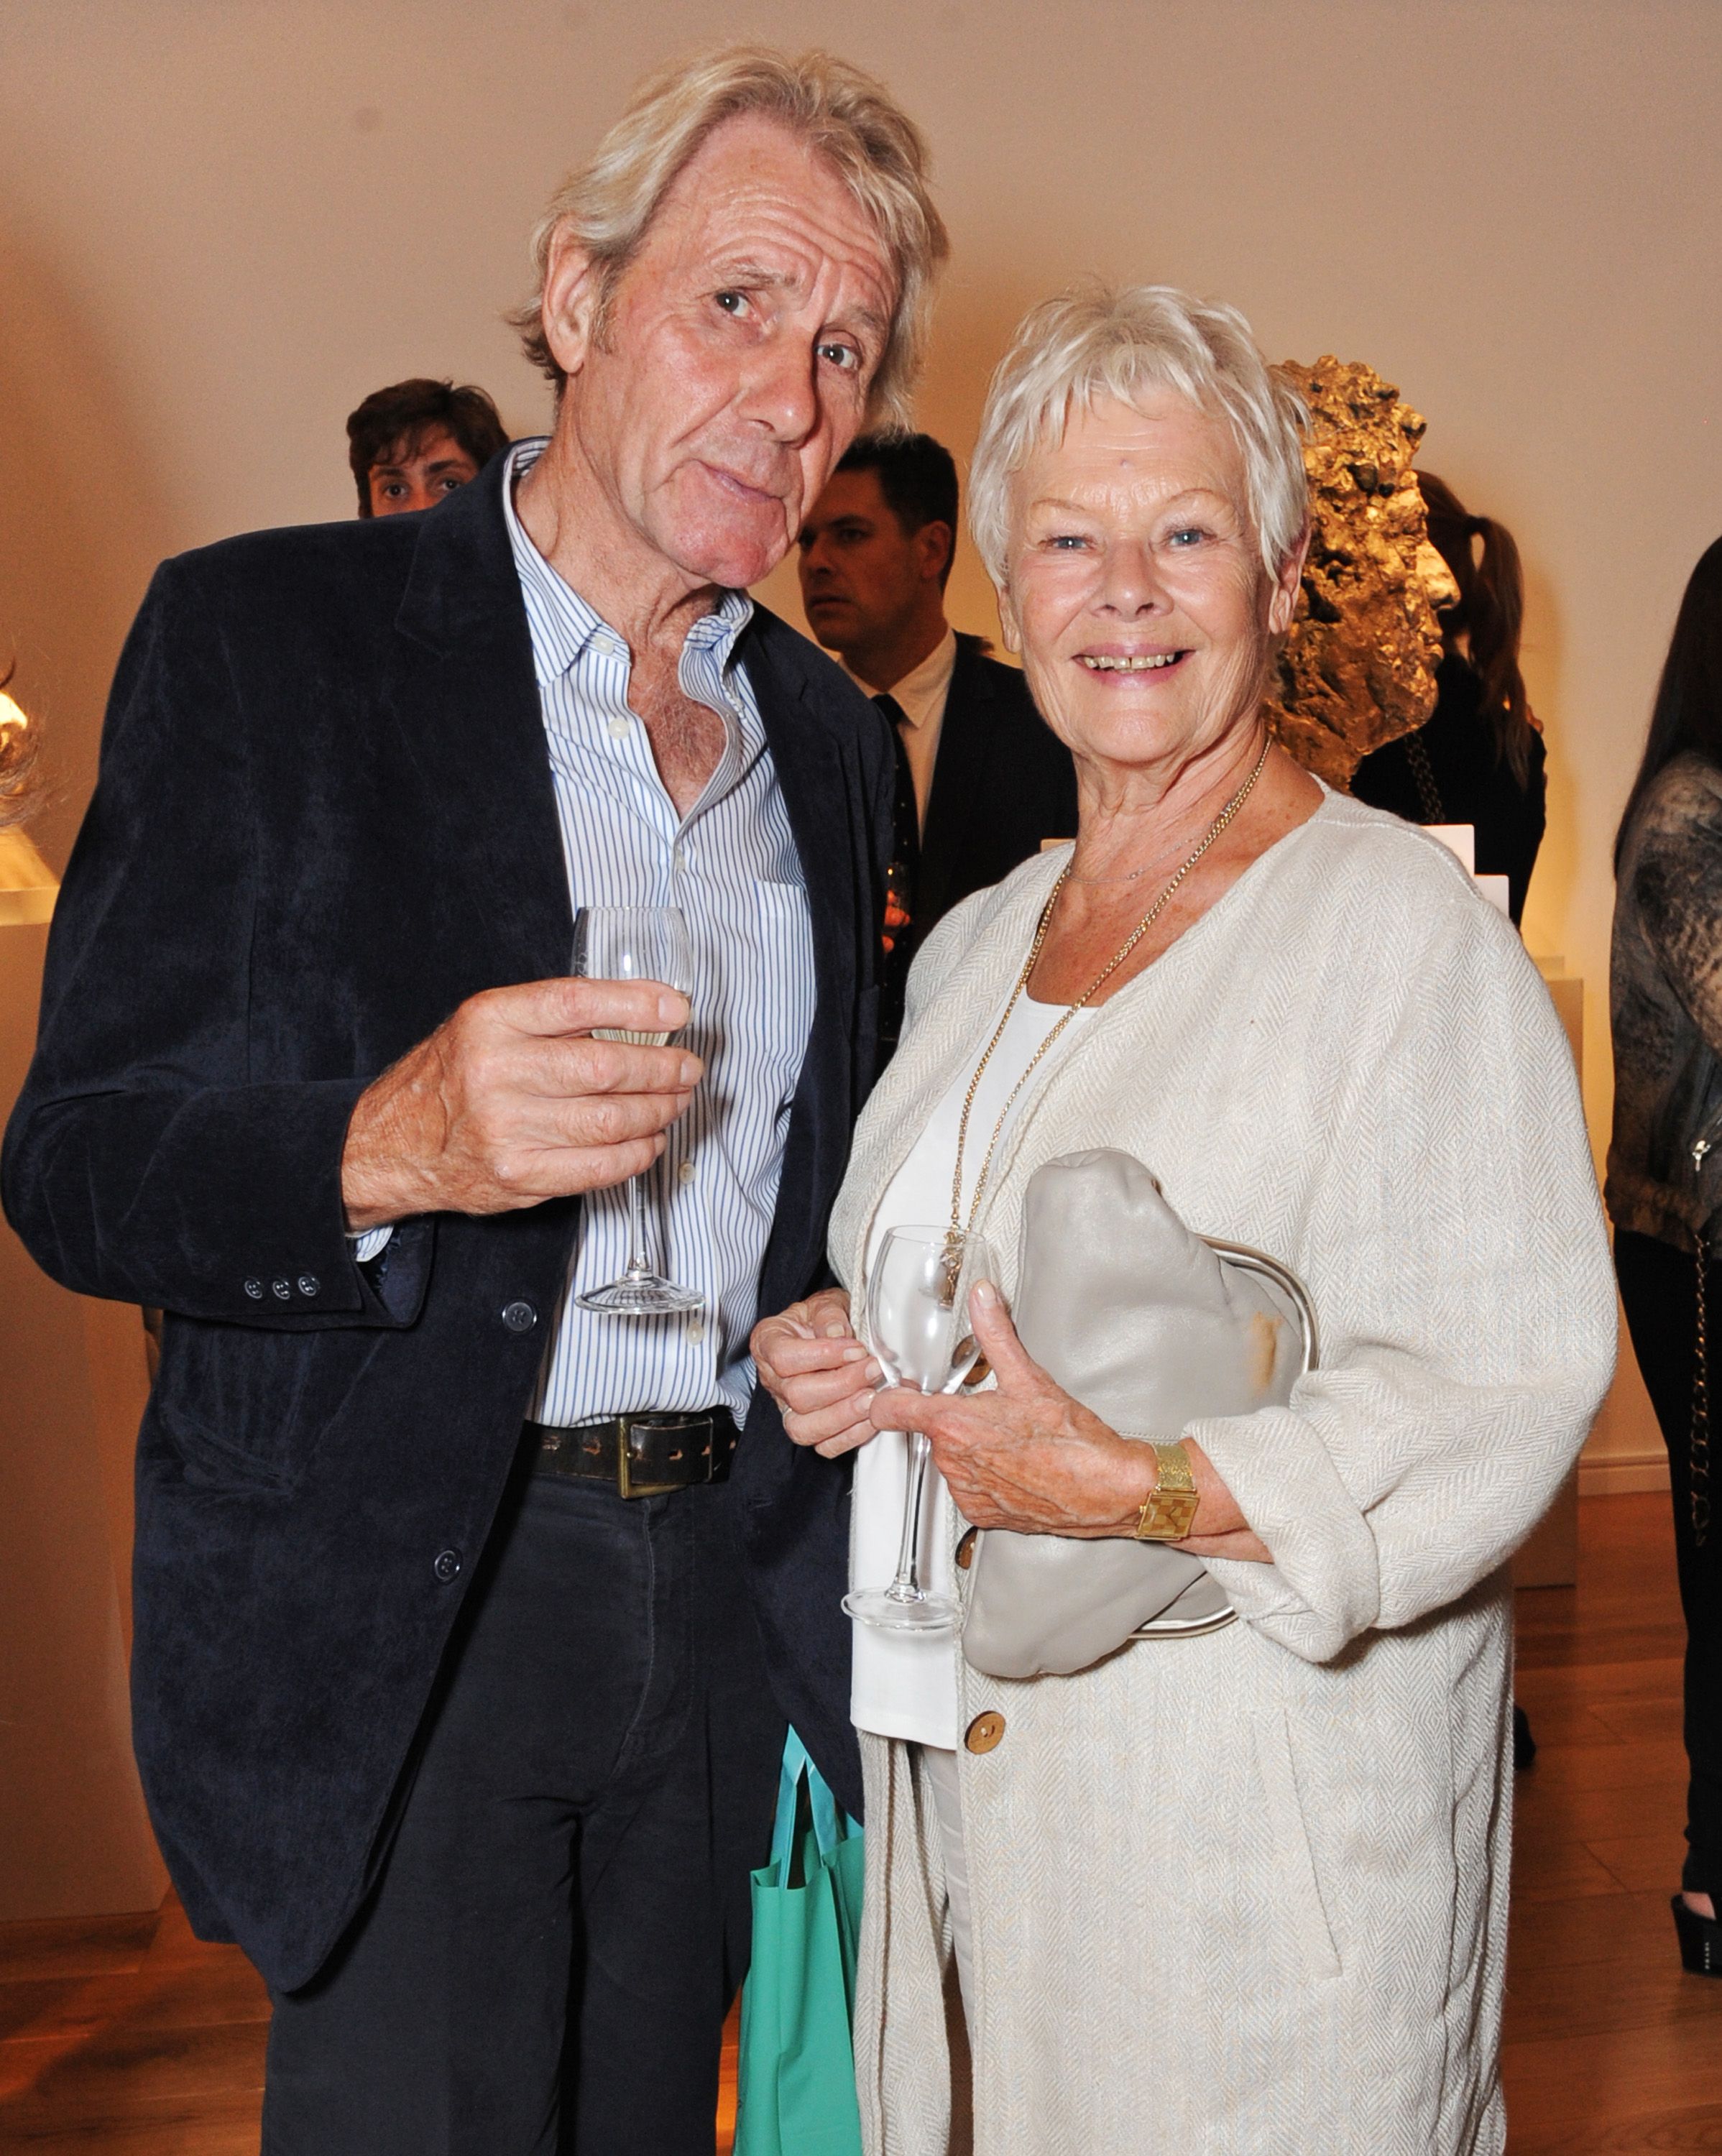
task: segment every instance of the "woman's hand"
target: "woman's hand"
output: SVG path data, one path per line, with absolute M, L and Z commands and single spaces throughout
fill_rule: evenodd
M 761 1381 L 782 1410 L 784 1428 L 793 1441 L 831 1459 L 866 1444 L 876 1433 L 869 1412 L 882 1368 L 856 1337 L 850 1321 L 848 1296 L 842 1290 L 826 1289 L 755 1327 L 750 1346 Z
M 975 1526 L 1090 1538 L 1132 1535 L 1158 1472 L 1152 1450 L 1140 1441 L 1123 1438 L 1056 1384 L 1024 1351 L 995 1286 L 981 1281 L 971 1294 L 969 1314 L 975 1337 L 997 1377 L 997 1390 L 943 1396 L 897 1387 L 873 1394 L 870 1404 L 874 1428 L 923 1431 L 931 1440 L 933 1455 L 963 1516 Z M 1177 1546 L 1193 1554 L 1269 1562 L 1269 1555 L 1200 1448 L 1188 1445 L 1198 1495 L 1197 1532 Z

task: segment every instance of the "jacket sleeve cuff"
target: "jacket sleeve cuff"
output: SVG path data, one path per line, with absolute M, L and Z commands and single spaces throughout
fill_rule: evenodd
M 1371 1529 L 1316 1432 L 1304 1416 L 1289 1409 L 1195 1422 L 1183 1433 L 1202 1448 L 1255 1532 L 1272 1553 L 1272 1563 L 1205 1559 L 1241 1616 L 1308 1661 L 1329 1661 L 1352 1639 L 1377 1624 L 1381 1611 L 1379 1556 Z
M 184 1316 L 296 1329 L 342 1323 L 409 1323 L 423 1298 L 434 1236 L 432 1219 L 399 1224 L 391 1240 L 388 1265 L 363 1266 L 347 1232 L 341 1193 L 341 1162 L 349 1116 L 368 1081 L 354 1079 L 204 1091 L 184 1098 L 157 1127 L 131 1200 L 116 1225 L 110 1292 L 157 1304 Z M 113 1188 L 135 1153 L 138 1133 L 110 1122 L 86 1165 L 90 1188 Z M 134 1105 L 139 1117 L 161 1107 L 141 1099 Z

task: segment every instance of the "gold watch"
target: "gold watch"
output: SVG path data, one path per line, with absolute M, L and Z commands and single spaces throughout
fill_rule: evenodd
M 1199 1502 L 1187 1446 L 1180 1440 L 1174 1443 L 1153 1445 L 1158 1464 L 1158 1480 L 1141 1507 L 1133 1537 L 1139 1541 L 1175 1542 L 1186 1538 L 1191 1532 Z

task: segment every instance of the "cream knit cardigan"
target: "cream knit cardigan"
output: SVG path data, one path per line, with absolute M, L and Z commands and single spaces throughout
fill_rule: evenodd
M 1140 1643 L 1077 1677 L 1001 1682 L 958 1665 L 961 1722 L 994 1709 L 1006 1724 L 995 1750 L 958 1755 L 974 1926 L 974 2110 L 976 2156 L 1491 2156 L 1504 2145 L 1497 2061 L 1510 1845 L 1509 1557 L 1544 1512 L 1581 1444 L 1612 1371 L 1616 1319 L 1611 1271 L 1570 1051 L 1542 983 L 1515 935 L 1439 844 L 1392 818 L 1332 793 L 1162 957 L 1102 1008 L 1020 1116 L 996 1163 L 983 1224 L 1012 1270 L 1025 1182 L 1041 1162 L 1087 1146 L 1123 1147 L 1148 1164 L 1191 1227 L 1276 1254 L 1308 1284 L 1322 1325 L 1322 1362 L 1287 1408 L 1191 1425 L 1275 1561 L 1215 1566 L 1243 1621 L 1203 1639 Z M 952 2126 L 941 1977 L 948 1948 L 928 1804 L 904 1745 L 866 1737 L 867 1898 L 856 2029 L 868 2156 L 945 2156 Z M 1065 855 L 1060 849 L 958 908 L 929 939 L 912 973 L 904 1042 L 864 1114 L 832 1227 L 833 1265 L 853 1283 L 871 1214 L 937 1101 L 973 1065 Z

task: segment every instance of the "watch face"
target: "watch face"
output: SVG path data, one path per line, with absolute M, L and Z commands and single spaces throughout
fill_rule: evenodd
M 1151 1495 L 1146 1522 L 1138 1538 L 1160 1541 L 1175 1541 L 1184 1539 L 1191 1531 L 1199 1501 L 1197 1492 L 1156 1489 Z

